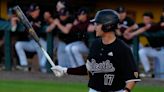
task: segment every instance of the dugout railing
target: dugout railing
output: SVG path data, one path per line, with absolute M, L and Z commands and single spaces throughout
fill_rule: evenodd
M 22 33 L 25 28 L 21 25 L 20 24 L 16 31 L 14 32 L 11 31 L 10 28 L 11 30 L 11 25 L 9 21 L 6 21 L 0 20 L 0 29 L 2 33 L 3 31 L 4 35 L 4 57 L 5 55 L 4 60 L 5 60 L 4 62 L 5 70 L 11 70 L 12 66 L 12 59 L 11 52 L 12 54 L 11 45 L 12 45 L 11 42 L 11 34 L 15 33 L 16 32 L 17 33 L 19 34 L 16 36 L 20 35 L 19 33 Z M 45 26 L 41 28 L 41 32 L 45 33 L 47 42 L 47 51 L 51 57 L 52 59 L 53 57 L 53 36 L 51 32 L 48 33 L 44 32 L 44 31 L 46 27 L 47 26 Z M 48 63 L 46 64 L 48 71 L 50 71 L 50 64 Z
M 4 21 L 0 21 L 0 31 L 1 29 L 4 33 L 4 38 L 5 44 L 4 42 L 5 46 L 4 44 L 5 50 L 4 48 L 5 54 L 5 69 L 7 70 L 11 70 L 12 65 L 10 64 L 12 64 L 11 61 L 12 57 L 11 56 L 11 34 L 14 32 L 11 32 L 11 26 L 10 22 Z M 46 32 L 47 46 L 47 51 L 52 58 L 53 58 L 53 34 L 51 33 L 47 33 Z M 135 60 L 137 64 L 138 66 L 139 64 L 139 57 L 138 53 L 139 47 L 139 38 L 137 35 L 133 40 L 133 52 Z M 163 37 L 164 35 L 164 31 L 157 31 L 152 33 L 150 32 L 146 32 L 142 34 L 142 36 L 151 37 Z M 22 26 L 21 28 L 20 26 L 16 32 L 23 32 L 20 30 L 23 30 Z M 50 67 L 51 67 L 49 63 L 47 63 L 47 68 L 50 73 Z M 42 32 L 46 33 L 45 32 L 44 32 L 46 27 L 46 26 L 45 26 L 41 28 Z

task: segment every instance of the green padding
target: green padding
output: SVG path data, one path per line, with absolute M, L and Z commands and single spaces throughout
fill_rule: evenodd
M 0 20 L 0 28 L 1 32 L 3 30 L 10 30 L 11 29 L 11 25 L 9 21 L 6 21 Z
M 145 32 L 141 35 L 143 35 L 147 37 L 164 37 L 164 30 L 155 30 L 152 32 Z

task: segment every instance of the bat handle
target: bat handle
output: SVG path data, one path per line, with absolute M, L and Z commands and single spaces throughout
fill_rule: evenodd
M 48 61 L 51 65 L 53 67 L 55 67 L 55 64 L 54 63 L 48 54 L 42 46 L 41 49 L 43 52 Z

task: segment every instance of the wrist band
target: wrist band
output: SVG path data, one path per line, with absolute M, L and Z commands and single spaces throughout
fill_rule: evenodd
M 132 91 L 128 88 L 126 87 L 123 89 L 129 92 L 130 92 Z

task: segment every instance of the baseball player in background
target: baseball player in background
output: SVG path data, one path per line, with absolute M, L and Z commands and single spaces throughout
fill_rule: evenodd
M 28 41 L 17 41 L 15 45 L 16 52 L 18 56 L 20 63 L 21 67 L 17 67 L 17 68 L 22 70 L 25 71 L 29 71 L 29 65 L 27 59 L 27 57 L 25 51 L 30 52 L 36 52 L 38 56 L 39 61 L 40 71 L 44 73 L 47 71 L 45 66 L 46 64 L 46 58 L 42 52 L 41 49 L 37 49 L 39 48 L 39 45 L 34 41 L 30 35 L 28 35 L 27 40 Z M 39 20 L 40 11 L 40 7 L 36 4 L 31 4 L 28 11 L 27 12 L 27 18 L 28 18 L 30 23 L 33 27 L 35 31 L 39 37 L 40 38 L 39 42 L 41 43 L 44 48 L 46 48 L 46 42 L 42 36 L 40 31 L 41 23 L 40 18 Z M 25 31 L 24 31 L 25 33 L 27 32 Z
M 118 30 L 116 30 L 117 34 L 117 36 L 130 46 L 132 47 L 133 39 L 126 39 L 126 35 L 130 32 L 132 32 L 138 28 L 138 26 L 132 18 L 130 18 L 127 14 L 127 10 L 122 6 L 120 6 L 116 8 L 116 10 L 118 13 L 120 17 L 120 20 L 118 24 L 120 24 L 118 26 Z
M 95 23 L 96 36 L 98 36 L 101 38 L 96 39 L 92 44 L 86 64 L 82 66 L 74 68 L 69 68 L 58 66 L 53 67 L 51 68 L 54 73 L 57 77 L 60 77 L 66 74 L 80 75 L 84 75 L 87 74 L 87 70 L 89 74 L 89 81 L 88 85 L 89 89 L 89 92 L 131 92 L 132 88 L 135 86 L 136 82 L 141 81 L 138 75 L 138 71 L 134 61 L 132 53 L 129 47 L 122 41 L 115 36 L 115 31 L 117 27 L 119 20 L 119 18 L 117 12 L 113 10 L 109 9 L 105 9 L 97 12 L 95 18 L 91 21 Z

